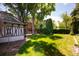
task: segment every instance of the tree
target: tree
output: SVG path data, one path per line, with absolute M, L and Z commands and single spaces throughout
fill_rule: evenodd
M 55 11 L 55 6 L 54 8 L 55 4 L 53 3 L 46 3 L 48 4 L 44 3 L 41 3 L 39 4 L 40 8 L 38 11 L 40 12 L 37 12 L 36 16 L 36 20 L 37 18 L 39 25 L 38 23 L 38 27 L 40 25 L 41 26 L 42 24 L 44 28 L 45 27 L 43 23 L 44 23 L 46 22 L 42 20 L 46 17 L 46 16 L 51 14 L 52 11 Z
M 44 18 L 46 16 L 51 14 L 51 12 L 55 10 L 55 6 L 54 8 L 55 4 L 53 3 L 46 3 L 48 4 L 44 3 L 40 3 L 38 4 L 31 4 L 31 6 L 29 6 L 29 9 L 32 16 L 32 23 L 33 21 L 32 25 L 33 29 L 32 27 L 33 31 L 33 35 L 34 33 L 34 28 L 35 30 L 34 25 L 35 18 L 40 21 L 41 24 L 41 22 Z M 41 10 L 40 11 L 40 12 L 37 11 Z
M 59 28 L 61 29 L 65 29 L 65 25 L 64 22 L 59 22 Z
M 41 18 L 42 19 L 47 15 L 51 14 L 51 12 L 55 9 L 54 6 L 56 4 L 50 3 L 45 4 L 47 3 L 37 3 L 39 4 L 35 3 L 18 3 L 20 4 L 14 3 L 6 3 L 3 5 L 7 6 L 9 11 L 13 14 L 17 16 L 18 16 L 19 20 L 23 22 L 25 25 L 27 18 L 27 16 L 30 14 L 32 17 L 32 31 L 34 35 L 34 31 L 35 27 L 34 29 L 34 23 L 36 16 L 36 15 L 40 17 L 38 18 L 37 16 L 37 19 Z M 40 12 L 36 12 L 39 10 L 40 10 Z M 26 34 L 25 31 L 24 33 Z
M 72 24 L 71 29 L 71 33 L 74 34 L 78 31 L 78 24 L 74 22 L 77 22 L 79 18 L 79 3 L 77 3 L 75 7 L 71 13 L 72 19 Z
M 72 12 L 71 11 L 71 16 L 74 17 L 74 16 L 79 17 L 79 3 L 76 3 L 76 5 Z
M 47 33 L 45 34 L 52 34 L 53 32 L 53 26 L 52 19 L 47 19 L 46 22 L 46 29 Z
M 61 24 L 60 24 L 61 26 L 60 27 L 63 26 L 63 28 L 65 27 L 65 29 L 70 29 L 70 24 L 71 24 L 71 16 L 67 15 L 67 13 L 64 13 L 62 14 L 63 22 L 61 22 Z M 62 25 L 61 24 L 62 24 Z
M 35 32 L 35 29 L 34 22 L 37 11 L 38 10 L 40 9 L 39 4 L 35 3 L 29 3 L 28 5 L 28 9 L 32 17 L 32 34 L 36 33 Z

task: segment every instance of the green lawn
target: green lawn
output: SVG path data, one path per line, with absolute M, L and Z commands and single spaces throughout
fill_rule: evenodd
M 21 56 L 73 56 L 74 55 L 73 51 L 73 47 L 74 43 L 73 36 L 66 34 L 60 34 L 48 35 L 40 34 L 36 34 L 38 35 L 33 35 L 27 39 L 30 39 L 21 47 L 19 51 L 16 55 Z

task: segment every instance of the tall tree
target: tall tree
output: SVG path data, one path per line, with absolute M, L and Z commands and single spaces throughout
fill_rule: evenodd
M 73 22 L 77 22 L 79 18 L 79 3 L 77 3 L 75 7 L 71 13 L 72 19 L 72 24 L 71 29 L 71 33 L 75 34 L 78 30 L 78 24 Z
M 52 19 L 47 19 L 46 22 L 46 29 L 47 33 L 45 34 L 53 34 L 53 24 Z
M 32 17 L 32 34 L 36 33 L 35 32 L 35 29 L 34 22 L 37 11 L 38 10 L 40 9 L 39 4 L 35 3 L 29 3 L 28 5 L 28 9 Z
M 47 16 L 51 14 L 52 11 L 55 11 L 55 4 L 53 3 L 41 3 L 39 4 L 40 8 L 38 11 L 40 12 L 37 12 L 36 17 L 39 22 L 40 26 L 41 25 L 44 23 L 43 19 Z
M 42 19 L 43 21 L 44 17 L 51 14 L 51 12 L 55 10 L 55 6 L 54 8 L 55 4 L 53 3 L 46 3 L 48 4 L 44 3 L 39 3 L 37 4 L 29 4 L 32 6 L 29 6 L 29 10 L 32 16 L 32 23 L 33 21 L 32 25 L 33 29 L 32 27 L 33 33 L 34 35 L 34 30 L 35 30 L 34 26 L 34 22 L 37 17 L 37 20 L 41 21 Z M 39 12 L 38 13 L 38 11 L 39 11 Z
M 62 14 L 63 22 L 62 23 L 65 27 L 65 29 L 70 29 L 71 18 L 72 17 L 66 14 L 68 13 L 64 13 Z
M 65 25 L 64 22 L 59 22 L 59 28 L 61 29 L 65 29 Z
M 18 3 L 20 4 L 14 3 L 7 4 L 9 3 L 5 4 L 7 6 L 11 13 L 14 13 L 12 14 L 17 15 L 21 22 L 22 20 L 23 24 L 24 22 L 25 24 L 26 16 L 28 16 L 28 14 L 31 14 L 32 18 L 32 32 L 34 35 L 34 28 L 35 30 L 34 25 L 34 21 L 36 17 L 37 14 L 39 16 L 38 20 L 39 18 L 42 19 L 47 15 L 51 14 L 52 11 L 55 10 L 54 5 L 56 4 L 50 3 L 37 3 L 39 4 L 35 3 Z M 36 12 L 39 10 L 40 10 L 40 12 Z

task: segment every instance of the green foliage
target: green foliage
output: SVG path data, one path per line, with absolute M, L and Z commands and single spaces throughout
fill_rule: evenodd
M 43 34 L 46 34 L 47 30 L 46 32 L 46 24 L 43 20 L 42 24 L 39 25 L 39 32 Z
M 74 17 L 74 16 L 79 17 L 79 3 L 76 3 L 76 5 L 72 12 L 71 11 L 71 16 Z
M 69 34 L 70 32 L 70 30 L 66 29 L 55 29 L 54 28 L 53 33 L 57 34 L 55 33 L 60 34 Z
M 67 29 L 70 29 L 72 20 L 71 16 L 67 15 L 67 13 L 64 13 L 62 14 L 63 22 L 60 23 L 60 27 Z
M 40 20 L 39 21 L 44 19 L 44 17 L 51 14 L 51 12 L 55 10 L 55 6 L 54 8 L 55 4 L 53 3 L 18 3 L 20 4 L 16 3 L 6 3 L 3 5 L 7 6 L 9 11 L 13 14 L 17 16 L 18 16 L 19 20 L 23 22 L 24 24 L 29 17 L 30 14 L 32 17 L 32 32 L 34 35 L 35 26 L 35 22 L 34 24 L 35 20 L 36 19 Z M 40 10 L 40 12 L 37 11 Z
M 35 5 L 33 4 L 32 6 L 34 5 L 35 7 L 32 7 L 32 9 L 29 9 L 32 10 L 31 13 L 33 17 L 32 19 L 33 19 L 33 23 L 35 20 L 35 18 L 38 19 L 38 21 L 40 22 L 40 25 L 41 25 L 41 23 L 46 15 L 47 16 L 47 15 L 50 15 L 52 11 L 54 11 L 55 10 L 55 7 L 54 6 L 56 5 L 54 3 L 39 3 L 39 4 L 35 4 Z M 35 5 L 36 5 L 36 6 Z M 33 10 L 32 9 L 33 9 Z M 38 12 L 39 11 L 39 12 Z
M 52 19 L 48 19 L 42 22 L 41 23 L 38 29 L 39 29 L 39 32 L 43 34 L 47 34 L 48 35 L 53 34 L 53 25 L 54 25 L 52 21 Z
M 43 27 L 42 23 L 39 28 L 40 32 L 42 32 L 43 28 Z
M 64 22 L 59 22 L 59 28 L 61 29 L 65 29 L 65 25 Z
M 37 12 L 37 16 L 36 16 L 38 20 L 43 20 L 45 16 L 50 15 L 52 11 L 55 11 L 55 4 L 53 3 L 40 3 L 39 5 L 40 9 L 38 10 L 41 12 Z
M 50 15 L 52 11 L 55 11 L 55 6 L 54 8 L 55 4 L 53 3 L 4 3 L 4 6 L 8 7 L 8 9 L 11 13 L 20 17 L 29 16 L 27 15 L 31 14 L 31 16 L 37 16 L 37 19 L 41 20 L 45 18 L 44 17 L 47 15 Z M 40 12 L 37 11 L 40 10 Z
M 46 28 L 47 34 L 53 34 L 53 26 L 52 19 L 47 19 L 46 22 Z
M 78 22 L 79 18 L 79 3 L 77 3 L 75 7 L 71 13 L 72 19 L 72 23 L 71 30 L 71 34 L 77 34 L 78 32 L 78 27 L 79 29 L 78 25 L 79 26 Z
M 8 7 L 8 11 L 9 11 L 14 15 L 18 17 L 21 22 L 22 20 L 23 24 L 26 20 L 28 13 L 27 8 L 27 4 L 23 3 L 18 3 L 20 4 L 16 3 L 5 3 L 4 6 Z

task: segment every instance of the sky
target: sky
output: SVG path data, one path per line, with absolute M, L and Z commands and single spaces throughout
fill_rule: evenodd
M 63 20 L 61 16 L 63 13 L 67 13 L 69 16 L 70 14 L 75 7 L 75 4 L 73 3 L 57 3 L 55 6 L 55 11 L 52 12 L 51 15 L 46 17 L 45 20 L 49 18 L 50 18 L 55 21 L 57 26 L 59 26 L 58 22 L 62 22 Z
M 73 3 L 63 4 L 65 3 L 59 3 L 57 4 L 56 4 L 55 8 L 56 10 L 51 13 L 51 15 L 46 17 L 46 19 L 49 18 L 51 18 L 56 21 L 60 21 L 61 23 L 62 20 L 61 15 L 66 12 L 67 12 L 68 15 L 70 15 L 70 14 L 75 7 L 75 4 Z
M 55 7 L 55 11 L 52 12 L 51 15 L 46 17 L 45 19 L 52 18 L 52 20 L 55 20 L 55 22 L 59 22 L 58 21 L 62 22 L 63 19 L 61 17 L 62 14 L 66 12 L 67 12 L 68 15 L 70 15 L 71 11 L 74 9 L 75 5 L 74 3 L 56 3 Z M 0 12 L 1 10 L 6 11 L 6 7 L 4 7 L 1 3 L 0 6 Z
M 0 4 L 0 11 L 6 11 L 6 7 L 3 6 L 5 5 Z

